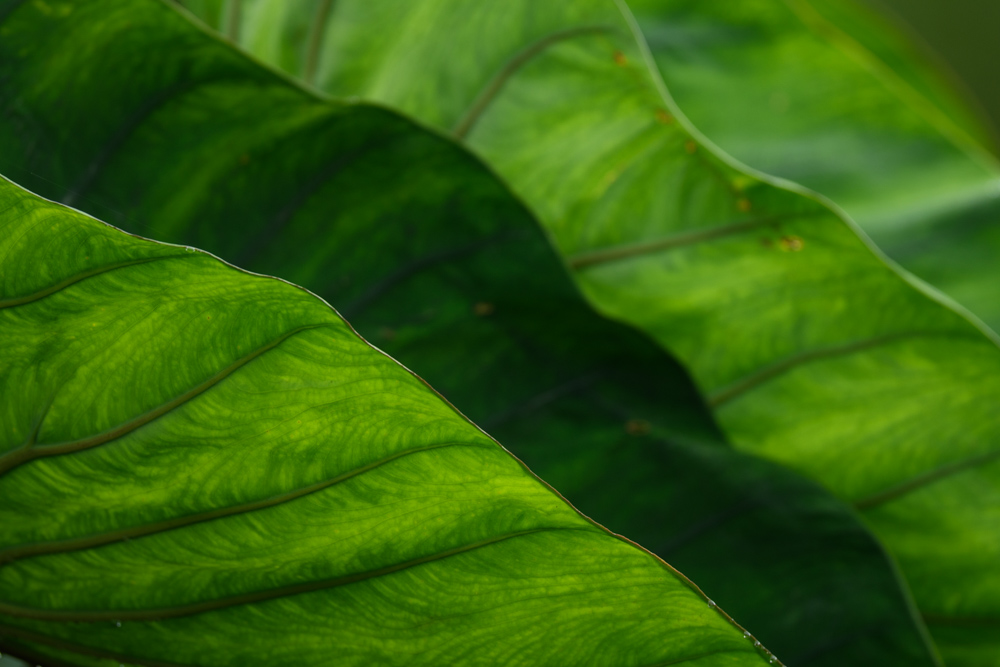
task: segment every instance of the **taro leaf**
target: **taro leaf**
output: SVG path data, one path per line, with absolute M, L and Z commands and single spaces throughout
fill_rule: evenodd
M 860 29 L 878 30 L 883 39 L 901 38 L 883 23 L 867 26 L 872 20 L 849 2 L 824 0 L 815 6 L 804 0 L 743 0 L 739 2 L 700 2 L 696 0 L 641 0 L 631 3 L 662 74 L 681 109 L 702 132 L 736 158 L 756 168 L 812 188 L 840 204 L 888 255 L 974 311 L 994 328 L 1000 328 L 1000 262 L 1000 172 L 996 160 L 952 120 L 959 113 L 945 90 L 928 99 L 919 90 L 934 91 L 931 84 L 898 65 L 901 76 L 827 18 L 828 14 L 872 42 Z M 897 51 L 876 43 L 878 53 L 889 56 Z M 930 100 L 944 99 L 940 107 Z
M 799 188 L 742 169 L 690 126 L 663 86 L 642 35 L 624 4 L 597 0 L 544 4 L 526 1 L 497 4 L 457 0 L 339 0 L 325 15 L 327 24 L 316 82 L 328 91 L 385 102 L 461 136 L 524 198 L 553 236 L 588 296 L 604 312 L 649 332 L 684 362 L 737 447 L 787 464 L 820 481 L 845 501 L 854 503 L 899 562 L 931 631 L 953 664 L 995 664 L 1000 649 L 1000 423 L 994 407 L 1000 395 L 1000 356 L 996 339 L 937 293 L 893 266 L 861 236 L 854 224 Z
M 684 578 L 651 555 L 587 520 L 405 368 L 362 340 L 329 306 L 306 291 L 278 280 L 242 272 L 198 251 L 140 240 L 2 181 L 0 185 L 0 352 L 3 428 L 0 444 L 0 563 L 0 634 L 8 651 L 89 665 L 108 659 L 139 665 L 344 664 L 652 664 L 747 665 L 768 663 L 738 627 Z
M 66 198 L 147 234 L 208 247 L 253 268 L 288 277 L 315 289 L 345 311 L 360 330 L 417 371 L 597 520 L 678 561 L 770 648 L 797 664 L 930 664 L 934 663 L 889 562 L 852 513 L 826 492 L 778 466 L 734 452 L 723 444 L 683 372 L 648 340 L 596 316 L 585 307 L 533 219 L 485 169 L 461 149 L 377 108 L 320 101 L 234 53 L 154 2 L 78 4 L 67 18 L 28 6 L 10 15 L 3 50 L 3 166 L 55 198 Z

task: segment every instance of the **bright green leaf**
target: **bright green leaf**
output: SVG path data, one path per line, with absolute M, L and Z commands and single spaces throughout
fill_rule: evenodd
M 4 432 L 0 437 L 0 635 L 8 648 L 47 655 L 110 659 L 141 665 L 331 664 L 680 664 L 719 665 L 766 664 L 741 631 L 685 579 L 654 557 L 588 521 L 411 373 L 358 337 L 323 301 L 290 284 L 236 270 L 197 250 L 145 242 L 2 182 L 0 186 L 0 362 Z

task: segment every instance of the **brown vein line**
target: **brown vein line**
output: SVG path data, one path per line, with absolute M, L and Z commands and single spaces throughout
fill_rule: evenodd
M 104 444 L 121 437 L 158 418 L 208 390 L 253 360 L 279 345 L 292 336 L 303 331 L 328 325 L 319 324 L 300 327 L 284 334 L 274 341 L 243 357 L 200 384 L 170 401 L 111 430 L 86 438 L 74 441 L 36 447 L 23 447 L 0 456 L 0 477 L 21 464 L 38 458 L 73 453 Z
M 996 628 L 1000 629 L 1000 618 L 951 616 L 932 614 L 922 614 L 924 621 L 929 625 L 972 628 Z
M 101 650 L 14 627 L 0 625 L 0 638 L 6 636 L 90 657 L 113 660 L 122 664 L 137 665 L 144 667 L 190 667 L 184 665 L 140 658 L 120 653 Z M 5 651 L 22 659 L 29 659 L 30 664 L 40 665 L 44 664 L 48 667 L 71 667 L 71 663 L 65 662 L 51 656 L 41 654 L 31 649 L 9 644 L 15 648 L 4 648 Z
M 478 120 L 513 75 L 530 60 L 558 42 L 567 40 L 583 35 L 611 32 L 615 29 L 610 26 L 583 26 L 553 33 L 526 47 L 512 57 L 489 82 L 454 128 L 452 133 L 459 139 L 465 138 Z
M 235 606 L 250 604 L 329 589 L 395 573 L 413 567 L 444 559 L 519 537 L 537 533 L 567 530 L 577 530 L 592 532 L 593 528 L 553 527 L 544 527 L 524 530 L 497 536 L 377 569 L 324 580 L 313 581 L 184 605 L 152 609 L 114 610 L 58 610 L 31 608 L 0 602 L 0 614 L 46 621 L 85 622 L 135 621 L 154 621 L 205 613 Z
M 99 267 L 79 274 L 32 294 L 0 301 L 0 309 L 18 306 L 40 300 L 86 279 L 125 267 L 168 259 L 182 258 L 186 255 L 167 255 L 163 256 L 138 259 Z
M 645 242 L 602 249 L 571 256 L 566 260 L 571 269 L 577 270 L 598 264 L 616 261 L 663 251 L 738 234 L 757 228 L 779 223 L 785 220 L 812 217 L 810 214 L 770 216 L 684 233 L 669 237 Z
M 853 504 L 858 510 L 866 510 L 888 502 L 918 489 L 966 470 L 1000 459 L 1000 450 L 975 456 L 965 460 L 955 462 L 927 472 L 896 486 L 858 501 Z
M 255 501 L 156 522 L 83 537 L 22 545 L 0 550 L 0 565 L 22 558 L 61 553 L 97 547 L 124 540 L 144 537 L 212 520 L 268 508 L 289 502 L 332 486 L 367 472 L 398 459 L 422 452 L 443 448 L 461 446 L 480 447 L 470 443 L 450 442 L 430 445 L 404 450 L 325 480 L 278 495 Z
M 951 332 L 911 331 L 874 337 L 845 344 L 812 350 L 797 354 L 764 367 L 731 384 L 724 388 L 709 394 L 708 402 L 711 407 L 716 408 L 752 389 L 803 364 L 822 359 L 850 354 L 883 345 L 906 338 L 926 336 L 947 336 L 956 335 Z
M 314 85 L 319 54 L 325 33 L 326 23 L 333 0 L 321 0 L 316 12 L 310 31 L 308 39 L 303 78 L 309 85 Z
M 140 125 L 154 112 L 170 100 L 204 83 L 203 81 L 182 81 L 177 82 L 158 92 L 141 104 L 121 125 L 118 129 L 107 141 L 105 145 L 84 169 L 75 183 L 68 188 L 60 203 L 69 206 L 73 205 L 85 191 L 91 187 L 108 163 Z

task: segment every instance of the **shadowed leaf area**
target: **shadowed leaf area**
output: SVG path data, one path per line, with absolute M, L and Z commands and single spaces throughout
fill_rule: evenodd
M 898 563 L 948 664 L 995 666 L 1000 647 L 1000 479 L 1000 356 L 996 335 L 947 298 L 894 265 L 866 237 L 869 232 L 897 259 L 991 321 L 995 320 L 997 168 L 976 142 L 984 133 L 945 80 L 906 53 L 911 44 L 850 2 L 641 0 L 635 3 L 638 22 L 623 1 L 481 3 L 469 0 L 339 0 L 328 13 L 314 81 L 323 91 L 386 103 L 459 137 L 505 179 L 549 231 L 588 298 L 603 313 L 648 333 L 683 363 L 736 448 L 784 464 L 818 481 L 858 510 Z M 242 43 L 296 75 L 302 70 L 255 47 L 265 37 L 281 44 L 316 3 L 243 2 Z M 857 217 L 859 225 L 802 187 L 744 167 L 712 144 L 714 140 L 747 162 L 813 186 Z M 266 12 L 273 20 L 250 24 Z
M 775 464 L 729 449 L 680 366 L 645 337 L 594 314 L 580 297 L 531 214 L 478 161 L 457 146 L 380 107 L 323 101 L 233 51 L 163 3 L 120 1 L 8 5 L 0 31 L 0 170 L 44 196 L 72 204 L 139 234 L 207 249 L 241 266 L 303 284 L 331 302 L 371 341 L 416 371 L 589 515 L 671 560 L 788 664 L 845 664 L 862 655 L 897 664 L 935 663 L 891 564 L 847 507 L 816 485 Z M 290 594 L 301 581 L 334 580 L 330 563 L 342 558 L 366 573 L 424 556 L 403 550 L 445 543 L 467 527 L 483 530 L 533 513 L 486 500 L 482 510 L 459 494 L 508 493 L 485 469 L 435 462 L 494 451 L 482 435 L 453 416 L 412 430 L 435 448 L 367 468 L 392 453 L 337 467 L 327 462 L 394 441 L 414 446 L 377 402 L 403 420 L 415 408 L 367 377 L 367 363 L 353 359 L 320 371 L 300 346 L 331 329 L 296 329 L 334 318 L 292 323 L 285 296 L 303 294 L 277 282 L 280 299 L 168 270 L 171 262 L 209 261 L 200 253 L 142 244 L 172 257 L 132 265 L 133 254 L 58 274 L 25 271 L 26 254 L 8 254 L 3 275 L 39 281 L 10 287 L 8 317 L 63 317 L 53 305 L 108 282 L 121 310 L 80 303 L 76 319 L 141 355 L 83 355 L 39 331 L 63 331 L 42 319 L 21 333 L 32 351 L 4 380 L 14 383 L 52 357 L 47 383 L 4 404 L 16 425 L 0 487 L 8 562 L 0 568 L 2 600 L 19 608 L 90 611 L 96 624 L 74 625 L 70 613 L 43 622 L 7 608 L 0 634 L 18 650 L 87 665 L 80 644 L 175 664 L 236 664 L 249 656 L 320 664 L 334 651 L 345 661 L 551 663 L 536 643 L 564 635 L 559 664 L 653 665 L 688 658 L 705 665 L 757 658 L 741 631 L 736 654 L 719 652 L 692 631 L 662 632 L 647 646 L 641 632 L 659 617 L 609 573 L 569 589 L 538 582 L 532 566 L 570 572 L 592 549 L 564 530 L 550 536 L 565 547 L 521 555 L 504 551 L 542 537 L 524 535 L 472 551 L 509 559 L 494 574 L 472 565 L 464 581 L 429 570 L 474 557 L 463 553 L 315 592 Z M 529 606 L 530 597 L 604 628 L 568 650 L 581 628 Z M 429 437 L 449 424 L 484 446 L 436 446 L 449 440 Z M 522 599 L 490 597 L 517 573 L 532 581 L 514 585 Z M 627 629 L 587 610 L 592 603 L 636 624 Z M 329 386 L 354 397 L 293 398 Z M 290 370 L 271 365 L 279 350 L 306 366 Z M 301 508 L 333 495 L 337 512 Z M 134 390 L 134 382 L 154 379 L 161 396 Z M 134 283 L 163 296 L 144 299 L 124 289 Z M 279 600 L 249 599 L 263 589 L 290 593 Z M 171 277 L 185 288 L 185 299 L 168 298 Z M 250 626 L 262 639 L 233 647 Z M 244 375 L 258 368 L 271 374 L 259 385 Z M 331 638 L 323 633 L 340 621 L 356 621 Z M 197 606 L 218 598 L 234 606 L 210 610 Z M 188 350 L 184 342 L 203 328 L 206 338 Z M 676 604 L 652 587 L 647 598 Z M 444 491 L 419 490 L 436 477 Z M 184 615 L 157 622 L 166 607 Z M 89 247 L 81 241 L 66 244 L 69 253 Z M 249 543 L 243 525 L 261 530 Z M 671 623 L 689 613 L 672 607 Z M 83 403 L 90 422 L 74 418 Z

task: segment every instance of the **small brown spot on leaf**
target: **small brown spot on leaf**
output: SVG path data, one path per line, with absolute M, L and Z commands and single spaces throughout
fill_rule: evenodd
M 494 313 L 495 309 L 494 304 L 487 302 L 479 302 L 474 305 L 473 310 L 474 314 L 478 316 L 483 317 L 488 316 Z
M 751 211 L 752 205 L 749 199 L 744 198 L 740 198 L 737 202 L 738 209 L 742 212 L 746 212 Z
M 613 57 L 616 64 L 623 67 L 627 65 L 628 61 L 624 53 L 620 51 L 615 51 Z
M 690 140 L 685 143 L 685 149 L 687 153 L 692 154 L 696 152 L 697 148 L 697 144 L 692 140 Z
M 625 424 L 625 430 L 628 435 L 635 436 L 646 436 L 651 430 L 651 426 L 648 421 L 640 419 L 630 419 Z
M 780 241 L 780 246 L 783 251 L 788 252 L 797 252 L 802 250 L 804 246 L 804 241 L 798 236 L 791 235 L 783 237 Z
M 674 117 L 669 113 L 665 110 L 659 108 L 656 113 L 656 118 L 660 123 L 667 124 L 672 124 L 674 121 Z

